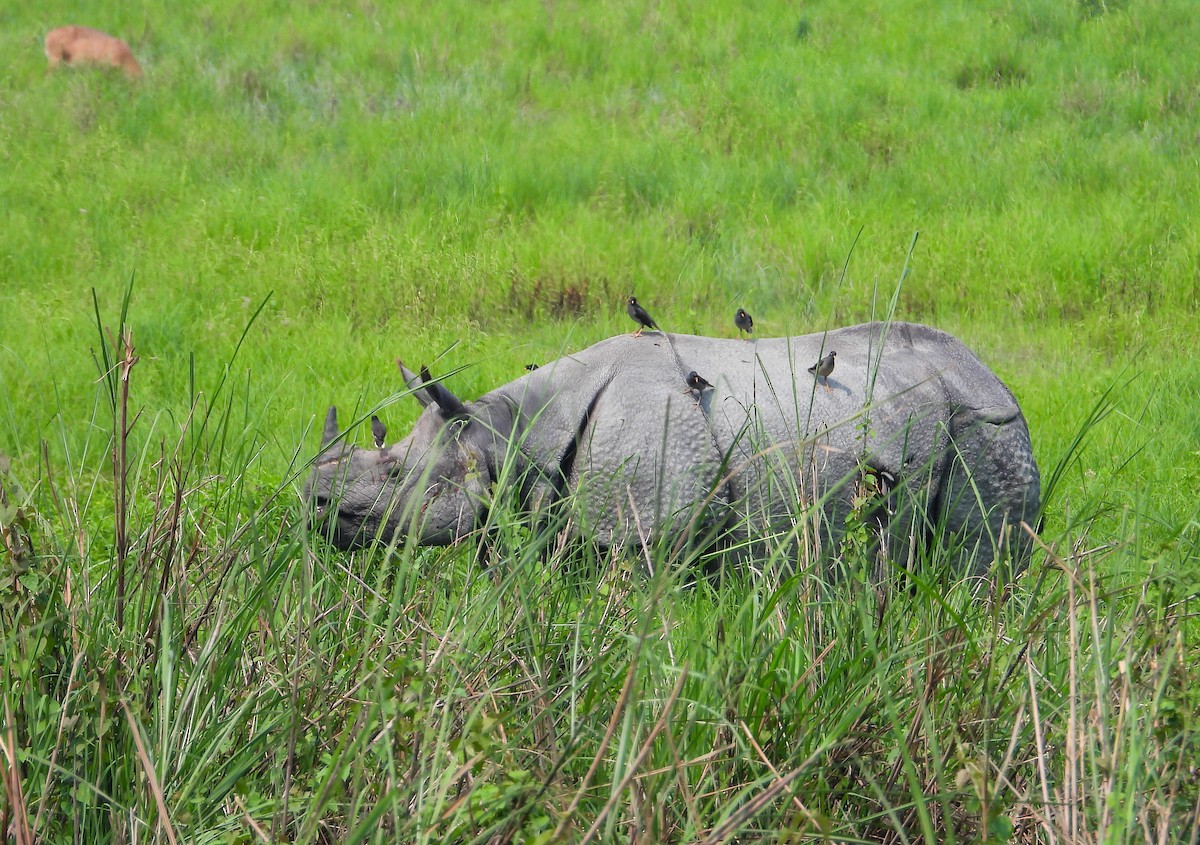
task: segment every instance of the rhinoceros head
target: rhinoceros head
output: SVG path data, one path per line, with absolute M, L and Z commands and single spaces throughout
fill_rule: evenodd
M 431 380 L 424 367 L 419 378 L 401 365 L 401 370 L 410 389 L 426 408 L 409 436 L 389 447 L 369 450 L 345 444 L 339 436 L 336 407 L 329 408 L 324 427 L 323 445 L 305 489 L 305 498 L 313 506 L 313 522 L 341 549 L 352 549 L 376 541 L 389 542 L 400 533 L 411 532 L 421 545 L 443 545 L 453 543 L 474 528 L 491 480 L 486 457 L 470 435 L 471 421 L 468 409 L 445 387 Z

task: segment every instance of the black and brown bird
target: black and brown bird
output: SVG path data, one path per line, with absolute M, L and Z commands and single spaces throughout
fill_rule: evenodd
M 824 379 L 826 389 L 829 390 L 828 379 L 834 369 L 835 365 L 836 351 L 830 351 L 827 355 L 822 358 L 815 364 L 808 368 L 808 372 L 812 374 L 818 379 Z
M 372 415 L 371 420 L 371 430 L 374 440 L 375 446 L 381 449 L 385 447 L 386 428 L 385 424 L 381 421 L 377 415 Z
M 661 331 L 653 319 L 649 314 L 638 302 L 634 296 L 630 296 L 627 301 L 627 312 L 631 319 L 640 325 L 634 336 L 640 336 L 645 328 L 652 328 Z
M 698 396 L 702 394 L 704 390 L 712 388 L 712 384 L 705 379 L 693 370 L 688 373 L 686 380 L 688 387 L 687 393 L 696 392 Z
M 748 334 L 753 333 L 753 320 L 750 314 L 740 307 L 735 314 L 735 324 L 739 331 Z

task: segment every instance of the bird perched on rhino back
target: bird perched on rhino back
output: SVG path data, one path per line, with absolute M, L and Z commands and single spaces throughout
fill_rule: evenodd
M 808 372 L 813 375 L 818 379 L 824 379 L 826 389 L 829 390 L 828 378 L 832 373 L 835 367 L 836 351 L 831 350 L 827 355 L 819 359 L 817 363 L 808 368 Z
M 698 374 L 694 369 L 688 373 L 686 380 L 689 389 L 686 392 L 690 393 L 694 391 L 697 395 L 702 394 L 704 390 L 712 387 L 711 383 Z
M 629 296 L 626 308 L 628 315 L 640 326 L 634 336 L 640 336 L 644 329 L 651 328 L 661 331 L 653 319 L 649 314 L 638 302 L 635 296 Z
M 753 320 L 750 314 L 743 308 L 739 308 L 735 315 L 735 324 L 739 331 L 748 334 L 753 333 Z

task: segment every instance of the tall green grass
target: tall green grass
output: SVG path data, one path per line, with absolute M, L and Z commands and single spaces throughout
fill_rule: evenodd
M 1191 4 L 1046 0 L 984 4 L 541 4 L 173 4 L 53 1 L 0 11 L 0 433 L 1 830 L 16 841 L 814 841 L 1188 841 L 1196 827 L 1195 595 L 1200 587 L 1195 341 L 1198 172 L 1194 151 L 1200 77 Z M 1032 569 L 985 601 L 935 565 L 898 591 L 760 567 L 716 587 L 664 559 L 589 556 L 498 512 L 492 557 L 408 546 L 339 556 L 304 531 L 298 489 L 317 439 L 308 429 L 327 404 L 382 409 L 394 433 L 416 416 L 391 365 L 397 355 L 458 371 L 452 389 L 470 398 L 563 353 L 629 327 L 621 303 L 633 291 L 669 331 L 733 335 L 732 311 L 747 306 L 763 335 L 802 333 L 870 318 L 920 231 L 894 315 L 954 331 L 1007 381 L 1024 407 L 1044 477 L 1057 476 Z M 46 73 L 40 37 L 65 22 L 95 25 L 127 39 L 147 71 L 142 85 L 94 71 Z M 138 358 L 122 399 L 123 323 Z
M 183 425 L 121 446 L 125 365 L 134 359 L 115 333 L 92 424 L 109 435 L 96 452 L 117 455 L 115 465 L 21 478 L 5 471 L 5 537 L 14 571 L 3 580 L 5 822 L 19 842 L 73 840 L 512 841 L 1124 841 L 1178 837 L 1195 824 L 1198 695 L 1187 667 L 1194 657 L 1195 525 L 1167 549 L 1148 555 L 1138 512 L 1130 515 L 1120 540 L 1102 541 L 1078 525 L 1040 539 L 1042 550 L 1023 580 L 981 592 L 935 550 L 902 583 L 881 586 L 852 544 L 841 549 L 846 577 L 827 581 L 821 568 L 762 562 L 707 581 L 663 544 L 639 556 L 562 542 L 561 525 L 534 528 L 496 497 L 484 557 L 400 543 L 348 555 L 334 552 L 308 531 L 290 482 L 272 490 L 247 486 L 245 470 L 262 447 L 242 409 L 253 407 L 251 388 L 227 382 Z M 1093 416 L 1081 419 L 1084 436 L 1104 428 Z M 140 361 L 128 370 L 134 390 Z

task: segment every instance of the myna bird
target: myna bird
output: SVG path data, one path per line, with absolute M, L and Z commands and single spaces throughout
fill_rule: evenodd
M 661 331 L 655 322 L 645 309 L 641 307 L 634 296 L 630 296 L 627 301 L 627 312 L 631 319 L 640 325 L 634 336 L 640 336 L 645 328 L 652 328 Z
M 525 370 L 532 372 L 538 369 L 539 365 L 535 363 L 529 363 L 525 365 Z
M 688 386 L 688 393 L 694 391 L 698 394 L 702 394 L 705 389 L 709 389 L 713 386 L 694 370 L 689 372 L 686 378 L 686 382 Z
M 384 448 L 385 444 L 386 430 L 385 424 L 381 421 L 377 415 L 372 415 L 371 420 L 371 430 L 374 440 L 375 446 L 380 449 Z
M 753 333 L 753 320 L 750 314 L 740 307 L 735 314 L 735 324 L 739 331 L 748 334 Z
M 836 351 L 830 351 L 827 355 L 822 358 L 814 365 L 808 368 L 808 372 L 820 379 L 824 378 L 826 390 L 829 390 L 828 379 L 834 369 L 835 365 Z

